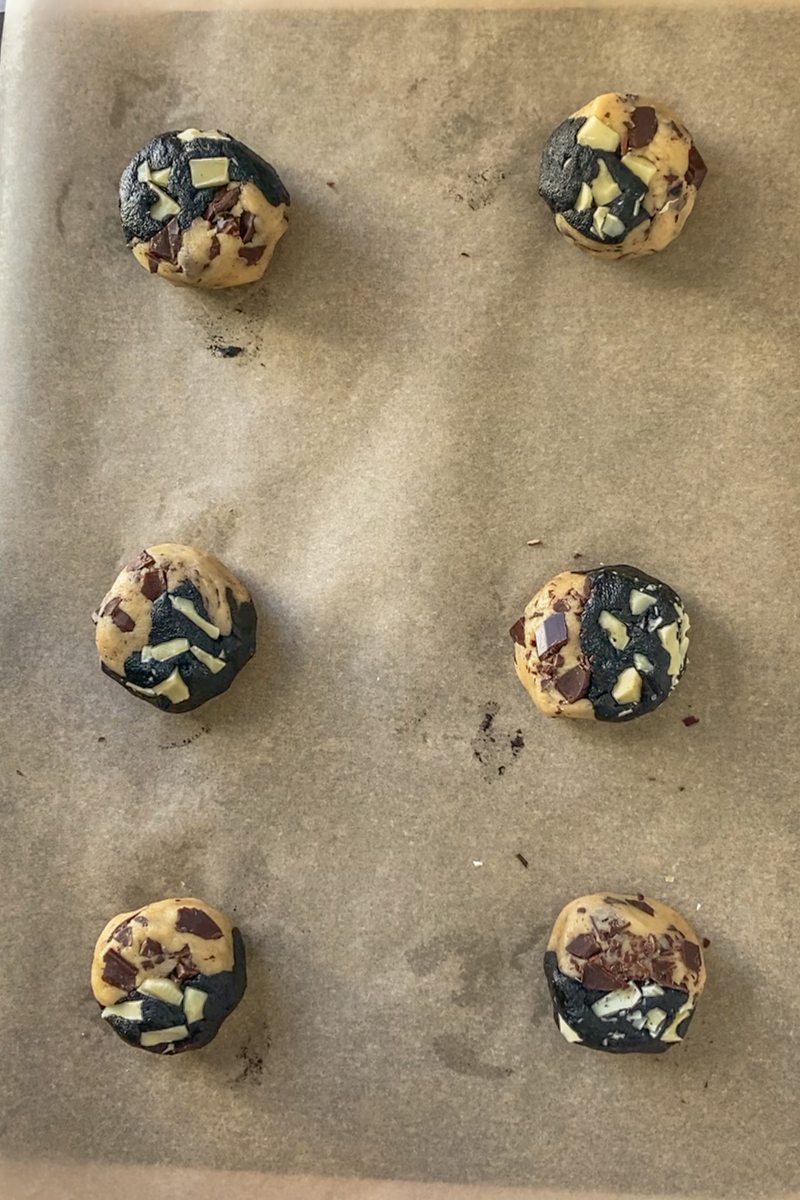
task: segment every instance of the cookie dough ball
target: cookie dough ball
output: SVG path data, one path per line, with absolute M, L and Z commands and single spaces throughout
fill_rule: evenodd
M 96 945 L 90 974 L 93 995 L 102 1008 L 101 1016 L 127 1043 L 158 1054 L 171 1054 L 199 1048 L 210 1042 L 243 996 L 246 985 L 245 949 L 241 935 L 224 914 L 197 898 L 165 899 L 114 917 L 103 930 Z
M 567 1041 L 610 1052 L 663 1052 L 684 1038 L 707 978 L 700 941 L 690 924 L 675 909 L 642 895 L 599 894 L 580 897 L 565 907 L 556 920 L 543 961 L 552 1000 L 556 1024 Z
M 175 544 L 160 544 L 144 550 L 122 570 L 92 617 L 96 625 L 96 642 L 102 670 L 135 695 L 170 713 L 188 712 L 227 690 L 238 672 L 256 652 L 256 612 L 248 590 L 218 559 L 196 548 Z
M 633 567 L 619 564 L 585 572 L 564 571 L 539 590 L 511 630 L 517 674 L 539 709 L 549 717 L 564 716 L 616 722 L 630 720 L 652 711 L 667 698 L 680 679 L 686 663 L 690 623 L 679 596 L 668 585 Z
M 580 247 L 609 258 L 643 255 L 663 249 L 678 237 L 695 203 L 697 193 L 706 175 L 706 166 L 685 126 L 676 114 L 657 102 L 634 94 L 607 93 L 590 102 L 562 123 L 550 136 L 543 151 L 538 191 L 554 213 L 557 228 Z
M 172 283 L 207 288 L 221 288 L 255 282 L 264 275 L 277 243 L 287 229 L 289 196 L 274 168 L 229 134 L 215 130 L 203 131 L 192 129 L 158 135 L 133 157 L 120 180 L 120 210 L 124 234 L 139 264 Z

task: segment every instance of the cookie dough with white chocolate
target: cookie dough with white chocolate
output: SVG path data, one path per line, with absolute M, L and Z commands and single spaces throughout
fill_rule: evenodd
M 172 1054 L 199 1048 L 210 1042 L 241 999 L 246 987 L 245 949 L 241 935 L 224 914 L 199 899 L 189 897 L 162 900 L 112 918 L 101 933 L 95 948 L 91 971 L 92 992 L 102 1008 L 101 1017 L 128 1043 L 157 1054 Z
M 688 922 L 673 908 L 643 895 L 613 892 L 582 896 L 568 904 L 557 917 L 543 961 L 557 1027 L 567 1042 L 616 1053 L 661 1053 L 683 1040 L 707 979 L 700 939 Z
M 660 103 L 635 94 L 610 93 L 602 95 L 576 111 L 550 135 L 543 152 L 538 192 L 554 212 L 557 229 L 580 247 L 611 259 L 660 251 L 677 238 L 693 208 L 707 168 L 681 118 Z
M 287 228 L 290 197 L 274 168 L 242 143 L 223 131 L 190 129 L 159 134 L 133 157 L 120 180 L 120 211 L 125 238 L 141 266 L 175 284 L 214 289 L 254 282 L 263 277 L 277 244 Z
M 650 712 L 666 700 L 682 676 L 688 652 L 690 622 L 680 597 L 670 586 L 638 569 L 624 564 L 582 572 L 564 571 L 544 585 L 527 605 L 524 615 L 511 628 L 517 674 L 538 708 L 547 716 L 597 719 L 603 721 L 627 721 Z
M 217 558 L 195 547 L 166 543 L 147 548 L 125 566 L 93 615 L 101 669 L 136 696 L 170 713 L 188 712 L 228 689 L 237 673 L 255 653 L 257 617 L 249 591 Z

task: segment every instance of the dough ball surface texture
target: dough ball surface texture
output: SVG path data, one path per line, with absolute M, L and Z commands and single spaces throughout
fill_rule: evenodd
M 128 1043 L 156 1054 L 172 1054 L 200 1048 L 210 1042 L 243 996 L 246 986 L 245 950 L 241 935 L 224 914 L 195 897 L 165 899 L 114 917 L 102 931 L 95 948 L 91 972 L 93 996 L 102 1007 L 101 1017 Z
M 706 166 L 685 126 L 674 112 L 657 102 L 635 94 L 606 93 L 575 112 L 550 135 L 543 150 L 538 191 L 554 213 L 557 229 L 582 248 L 611 259 L 661 251 L 678 237 L 695 204 L 697 193 L 706 175 Z
M 218 559 L 197 548 L 167 543 L 144 549 L 121 572 L 93 615 L 96 627 L 96 642 L 102 670 L 133 694 L 170 713 L 188 712 L 228 689 L 237 673 L 255 653 L 257 618 L 248 589 Z
M 288 226 L 289 195 L 274 168 L 231 135 L 215 130 L 191 129 L 160 134 L 139 151 L 124 170 L 120 182 L 120 213 L 125 237 L 140 265 L 175 284 L 219 289 L 254 282 L 263 277 L 276 246 Z
M 679 596 L 666 584 L 636 568 L 624 564 L 583 572 L 565 571 L 544 585 L 528 604 L 523 615 L 511 629 L 517 674 L 539 709 L 549 717 L 563 716 L 616 722 L 632 720 L 657 708 L 670 694 L 683 674 L 688 651 L 690 622 Z
M 567 1041 L 610 1052 L 662 1053 L 684 1038 L 707 979 L 700 940 L 690 924 L 675 909 L 645 896 L 611 892 L 580 897 L 566 906 L 556 920 L 543 961 L 557 1027 Z

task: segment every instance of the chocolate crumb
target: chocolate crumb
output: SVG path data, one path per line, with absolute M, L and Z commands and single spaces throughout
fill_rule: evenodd
M 583 557 L 582 553 L 580 552 L 574 552 L 573 554 L 573 558 L 575 559 L 579 559 Z
M 518 852 L 515 856 L 522 866 L 527 869 L 529 865 L 528 859 L 520 853 Z
M 685 727 L 690 727 L 695 725 L 700 722 L 700 718 L 696 716 L 692 715 L 688 715 L 681 720 Z
M 336 185 L 335 181 L 329 180 L 325 182 L 327 183 L 326 184 L 329 188 L 333 189 L 337 186 Z
M 142 550 L 136 558 L 129 563 L 126 569 L 130 571 L 136 571 L 151 567 L 155 565 L 156 561 L 146 550 Z
M 705 950 L 707 948 L 711 945 L 710 941 L 711 940 L 706 937 L 705 936 L 702 940 L 702 945 Z
M 460 252 L 460 256 L 465 257 L 471 257 L 471 255 L 467 252 Z
M 25 777 L 23 773 L 20 769 L 16 768 L 16 774 L 21 777 Z
M 231 345 L 226 346 L 218 343 L 212 343 L 209 347 L 217 357 L 228 358 L 233 358 L 238 356 L 244 352 L 244 348 L 239 346 Z

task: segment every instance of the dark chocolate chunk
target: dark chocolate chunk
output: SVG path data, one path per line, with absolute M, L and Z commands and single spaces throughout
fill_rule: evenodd
M 674 965 L 671 959 L 658 958 L 653 961 L 651 968 L 653 978 L 656 983 L 669 987 L 675 986 L 673 982 Z
M 159 231 L 151 240 L 149 246 L 149 254 L 157 259 L 176 263 L 178 254 L 182 241 L 182 232 L 177 217 L 174 217 L 166 226 L 162 227 Z
M 519 618 L 511 628 L 509 632 L 511 637 L 514 642 L 521 645 L 525 646 L 525 616 Z
M 224 188 L 217 192 L 207 209 L 205 215 L 207 220 L 212 221 L 222 214 L 230 211 L 238 201 L 241 188 L 237 185 L 228 188 Z
M 253 238 L 255 231 L 255 214 L 245 210 L 241 214 L 239 222 L 240 226 L 240 236 L 243 243 L 249 243 Z
M 125 918 L 113 931 L 108 940 L 115 941 L 121 946 L 127 947 L 132 944 L 133 933 L 130 922 L 130 918 Z
M 241 246 L 238 252 L 239 257 L 243 258 L 249 265 L 253 265 L 258 262 L 263 255 L 266 248 L 265 246 L 250 246 Z
M 587 669 L 579 665 L 572 668 L 556 679 L 555 687 L 568 703 L 574 703 L 586 696 L 589 690 L 591 682 L 591 672 Z
M 143 595 L 153 603 L 167 588 L 166 572 L 160 570 L 146 572 L 141 583 L 141 590 Z
M 114 613 L 121 602 L 121 598 L 117 596 L 113 597 L 105 604 L 100 613 L 101 617 L 112 615 Z
M 601 947 L 591 933 L 584 933 L 576 936 L 566 947 L 567 952 L 577 958 L 584 959 L 588 959 L 601 952 Z
M 199 975 L 200 971 L 188 954 L 188 947 L 187 950 L 187 956 L 180 958 L 171 974 L 172 978 L 179 982 L 193 978 Z
M 155 565 L 155 559 L 144 549 L 131 563 L 129 563 L 126 569 L 130 571 L 138 571 Z
M 157 940 L 150 938 L 146 938 L 141 945 L 141 954 L 147 957 L 152 957 L 158 955 L 163 955 L 164 951 L 162 946 Z
M 239 219 L 235 216 L 229 215 L 218 219 L 216 223 L 216 228 L 219 233 L 223 233 L 235 236 L 239 236 Z
M 137 974 L 136 967 L 125 959 L 118 951 L 112 948 L 105 952 L 103 963 L 102 979 L 112 986 L 120 988 L 127 993 L 134 988 Z
M 628 145 L 630 149 L 637 149 L 647 146 L 652 140 L 657 130 L 658 122 L 655 110 L 652 106 L 640 106 L 633 110 L 628 138 Z
M 213 919 L 203 909 L 183 907 L 178 910 L 176 930 L 180 932 L 186 932 L 207 940 L 221 938 L 225 935 Z
M 138 913 L 133 917 L 131 919 L 133 923 L 136 923 L 146 927 L 149 925 L 149 920 L 142 913 Z
M 647 902 L 640 898 L 637 899 L 629 900 L 626 903 L 631 906 L 636 908 L 649 915 L 654 916 L 656 911 Z
M 692 144 L 689 151 L 689 162 L 685 178 L 687 183 L 694 186 L 699 190 L 707 174 L 707 168 L 703 159 L 697 150 L 694 144 Z
M 681 945 L 681 956 L 688 969 L 696 976 L 699 974 L 702 962 L 702 958 L 700 949 L 698 945 L 688 940 L 684 940 Z
M 221 247 L 218 237 L 214 234 L 211 240 L 209 254 L 209 260 L 211 261 L 219 255 Z
M 176 263 L 182 242 L 182 231 L 176 216 L 166 225 L 166 230 L 169 245 L 171 262 Z
M 591 959 L 585 963 L 582 972 L 582 981 L 584 986 L 592 990 L 607 992 L 616 990 L 622 986 L 622 982 L 601 964 Z
M 111 616 L 113 623 L 123 632 L 131 632 L 135 627 L 135 621 L 120 607 L 116 607 Z
M 682 719 L 682 723 L 687 727 L 693 726 L 699 723 L 700 719 L 696 716 L 692 715 L 688 715 Z
M 152 253 L 148 252 L 147 254 L 148 266 L 150 273 L 158 273 L 159 265 L 159 259 L 155 257 Z
M 565 617 L 563 613 L 557 612 L 547 618 L 537 630 L 536 635 L 536 646 L 539 657 L 544 658 L 555 653 L 568 642 L 568 631 Z

